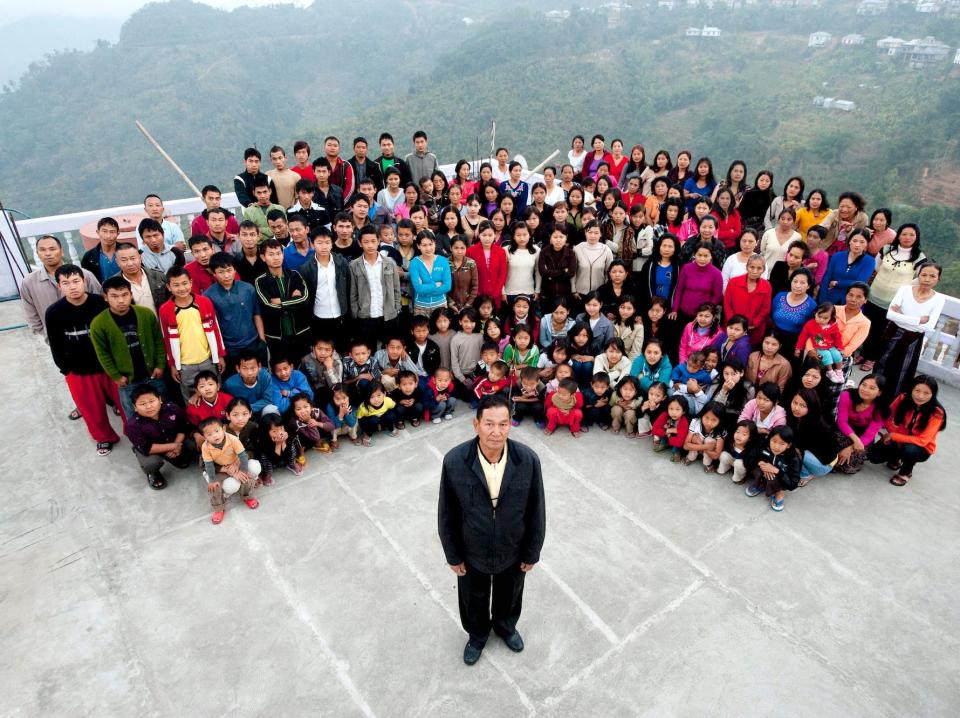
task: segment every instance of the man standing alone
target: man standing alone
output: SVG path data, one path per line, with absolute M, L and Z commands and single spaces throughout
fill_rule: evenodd
M 491 629 L 515 652 L 522 652 L 524 645 L 516 626 L 521 612 L 524 577 L 539 560 L 545 534 L 545 502 L 539 457 L 524 444 L 506 441 L 511 424 L 509 401 L 499 394 L 481 398 L 473 424 L 478 437 L 454 448 L 444 457 L 439 498 L 438 518 L 439 534 L 448 565 L 458 577 L 459 607 L 462 625 L 469 635 L 462 659 L 468 665 L 474 665 L 479 659 Z

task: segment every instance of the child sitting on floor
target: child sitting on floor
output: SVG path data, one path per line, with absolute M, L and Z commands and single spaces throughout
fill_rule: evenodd
M 722 453 L 726 436 L 722 421 L 724 413 L 724 406 L 716 402 L 708 402 L 698 416 L 694 419 L 690 423 L 683 447 L 687 454 L 683 461 L 684 465 L 689 465 L 702 455 L 703 468 L 705 473 L 713 473 L 718 469 L 716 464 Z
M 531 416 L 539 429 L 544 427 L 544 413 L 545 387 L 539 378 L 539 370 L 535 367 L 526 366 L 521 369 L 518 383 L 513 392 L 512 401 L 513 407 L 511 424 L 518 427 L 525 416 Z
M 456 403 L 453 373 L 449 368 L 441 366 L 435 371 L 433 376 L 428 383 L 428 394 L 426 399 L 432 423 L 437 424 L 444 420 L 452 420 Z
M 396 389 L 400 372 L 405 371 L 413 371 L 415 375 L 418 367 L 407 355 L 403 340 L 398 337 L 390 337 L 383 348 L 376 352 L 373 358 L 374 363 L 379 369 L 381 374 L 380 380 L 388 394 Z
M 583 401 L 583 418 L 581 432 L 587 432 L 589 427 L 597 425 L 604 431 L 609 429 L 611 422 L 611 397 L 613 393 L 609 375 L 602 371 L 592 375 L 589 385 L 582 389 Z
M 261 481 L 264 486 L 271 486 L 274 482 L 273 473 L 275 469 L 285 468 L 296 476 L 301 476 L 304 470 L 305 459 L 301 445 L 296 436 L 291 437 L 287 431 L 280 416 L 272 413 L 263 415 L 260 422 L 260 431 Z
M 581 429 L 583 398 L 576 381 L 571 378 L 560 379 L 557 390 L 546 396 L 546 408 L 547 425 L 545 431 L 546 436 L 553 434 L 558 426 L 568 426 L 573 437 L 579 438 Z
M 745 489 L 746 496 L 753 497 L 765 492 L 770 499 L 770 508 L 780 513 L 784 507 L 783 501 L 786 491 L 791 491 L 799 486 L 801 461 L 800 455 L 794 446 L 794 432 L 789 426 L 778 426 L 771 429 L 767 438 L 752 450 L 748 452 L 744 461 L 748 477 L 754 481 Z
M 396 429 L 401 430 L 405 429 L 405 421 L 409 420 L 412 427 L 418 427 L 424 415 L 424 404 L 423 393 L 419 387 L 417 373 L 407 370 L 401 370 L 397 376 L 397 386 L 389 395 L 396 405 L 394 410 L 396 418 L 395 425 Z
M 615 392 L 610 399 L 611 409 L 611 422 L 613 433 L 619 434 L 622 427 L 625 428 L 627 438 L 633 438 L 637 435 L 636 431 L 638 420 L 637 412 L 643 404 L 643 399 L 640 393 L 639 382 L 635 377 L 627 375 L 622 378 L 618 384 Z
M 372 443 L 372 435 L 381 429 L 386 432 L 395 437 L 399 434 L 394 424 L 395 418 L 395 402 L 387 396 L 383 384 L 375 380 L 369 387 L 369 394 L 357 411 L 357 416 L 362 433 L 361 438 L 361 443 L 368 448 Z
M 343 383 L 350 394 L 351 401 L 356 404 L 369 393 L 369 388 L 372 382 L 379 382 L 381 373 L 380 368 L 371 357 L 370 348 L 364 340 L 354 340 L 351 345 L 349 356 L 343 358 Z
M 305 374 L 314 393 L 314 397 L 319 405 L 329 403 L 333 386 L 343 381 L 343 362 L 341 356 L 335 351 L 333 340 L 323 337 L 318 337 L 313 343 L 310 353 L 303 357 L 300 364 L 300 371 Z
M 331 452 L 330 443 L 335 427 L 331 419 L 320 409 L 314 406 L 307 394 L 296 394 L 291 400 L 290 415 L 288 421 L 288 428 L 291 434 L 298 438 L 302 446 L 311 446 L 316 450 L 322 453 Z
M 728 446 L 721 452 L 717 472 L 723 474 L 732 469 L 732 482 L 742 484 L 746 478 L 746 469 L 744 461 L 747 452 L 758 436 L 755 424 L 751 421 L 744 420 L 738 422 Z
M 186 410 L 187 417 L 194 429 L 193 437 L 198 447 L 202 446 L 204 440 L 198 426 L 203 420 L 213 417 L 222 419 L 226 417 L 226 408 L 234 397 L 221 390 L 219 376 L 211 370 L 201 370 L 195 378 L 195 392 L 187 403 Z
M 236 397 L 226 406 L 227 420 L 226 431 L 239 439 L 247 451 L 249 459 L 258 459 L 259 454 L 258 429 L 258 424 L 252 420 L 252 407 L 246 399 Z
M 685 362 L 677 365 L 671 373 L 671 396 L 680 395 L 688 401 L 688 407 L 691 412 L 698 410 L 698 402 L 701 406 L 706 400 L 705 390 L 711 383 L 711 377 L 709 371 L 704 368 L 705 356 L 702 351 L 695 351 L 690 354 Z
M 671 462 L 678 463 L 682 460 L 681 452 L 689 427 L 689 407 L 685 399 L 679 396 L 673 396 L 667 401 L 666 411 L 659 416 L 653 424 L 652 431 L 654 438 L 653 451 L 661 452 L 671 449 Z
M 273 372 L 273 403 L 277 408 L 281 415 L 286 415 L 290 408 L 291 399 L 298 394 L 306 394 L 312 402 L 314 396 L 313 392 L 305 375 L 294 367 L 292 362 L 288 358 L 279 356 L 271 359 L 271 364 Z
M 226 432 L 223 420 L 218 417 L 210 417 L 201 421 L 199 429 L 204 439 L 201 449 L 201 457 L 204 464 L 204 472 L 207 478 L 207 489 L 213 511 L 211 518 L 212 524 L 221 524 L 225 511 L 225 497 L 239 492 L 245 503 L 250 509 L 256 509 L 259 503 L 252 493 L 260 467 L 259 463 L 250 459 L 243 445 L 237 437 Z M 217 478 L 224 475 L 222 480 Z
M 334 425 L 334 429 L 330 447 L 333 452 L 339 448 L 339 436 L 348 435 L 352 443 L 359 444 L 360 440 L 358 436 L 359 425 L 355 411 L 351 405 L 349 395 L 343 384 L 336 384 L 332 389 L 332 397 L 326 412 Z
M 668 385 L 663 382 L 654 382 L 647 391 L 646 397 L 637 411 L 638 420 L 637 425 L 637 438 L 646 438 L 652 435 L 652 427 L 656 420 L 666 409 L 666 402 L 668 394 Z
M 507 396 L 510 386 L 510 381 L 508 375 L 509 370 L 507 364 L 501 360 L 496 360 L 489 366 L 486 377 L 479 380 L 474 387 L 474 393 L 477 400 L 487 395 L 502 393 Z

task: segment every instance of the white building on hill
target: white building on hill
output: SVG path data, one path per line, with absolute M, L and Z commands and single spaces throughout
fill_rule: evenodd
M 866 39 L 863 35 L 853 33 L 843 36 L 841 40 L 841 44 L 847 46 L 859 46 L 864 44 Z
M 862 0 L 858 3 L 856 11 L 858 15 L 879 15 L 884 13 L 888 10 L 889 4 L 887 0 Z
M 832 39 L 832 35 L 830 33 L 823 31 L 820 31 L 809 34 L 808 47 L 823 47 Z

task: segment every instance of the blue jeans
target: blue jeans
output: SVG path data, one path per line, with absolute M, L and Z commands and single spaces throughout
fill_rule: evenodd
M 583 362 L 572 360 L 570 363 L 573 369 L 574 374 L 574 378 L 580 386 L 589 386 L 593 373 L 594 361 Z
M 437 402 L 430 410 L 431 419 L 448 415 L 453 413 L 456 405 L 456 398 L 452 397 L 444 401 Z
M 830 473 L 833 469 L 832 465 L 821 463 L 813 453 L 808 450 L 804 452 L 800 474 L 801 478 L 816 477 L 823 476 Z
M 151 386 L 157 390 L 162 400 L 166 400 L 166 390 L 163 378 L 150 378 L 139 382 L 130 383 L 118 390 L 120 399 L 121 407 L 126 421 L 128 421 L 133 417 L 134 413 L 132 394 L 135 388 L 147 385 Z

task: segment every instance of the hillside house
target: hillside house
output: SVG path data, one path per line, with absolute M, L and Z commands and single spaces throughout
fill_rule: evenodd
M 685 37 L 699 37 L 701 33 L 701 29 L 696 27 L 688 27 L 685 32 Z
M 570 10 L 552 10 L 545 13 L 545 19 L 552 22 L 557 22 L 557 23 L 566 21 L 570 16 Z
M 879 15 L 884 13 L 888 10 L 889 5 L 887 0 L 862 0 L 857 4 L 856 12 L 858 15 L 869 16 Z
M 915 69 L 921 69 L 943 63 L 949 55 L 950 47 L 930 36 L 920 39 L 914 39 L 904 44 L 899 52 L 908 66 Z
M 917 0 L 915 7 L 916 12 L 928 14 L 940 12 L 942 8 L 939 0 Z
M 878 55 L 888 57 L 894 57 L 899 54 L 906 41 L 900 38 L 889 36 L 877 41 L 876 46 Z
M 864 44 L 866 39 L 863 35 L 853 33 L 843 36 L 840 43 L 845 46 L 860 46 Z
M 820 31 L 809 34 L 808 47 L 823 47 L 832 39 L 832 35 L 830 33 L 823 31 Z
M 817 96 L 813 99 L 813 104 L 824 109 L 834 109 L 849 112 L 855 110 L 856 106 L 853 101 L 842 100 L 831 97 Z
M 701 37 L 721 37 L 721 31 L 719 28 L 710 26 L 704 26 L 701 31 Z
M 673 10 L 675 7 L 675 0 L 658 0 L 657 7 L 662 9 Z

